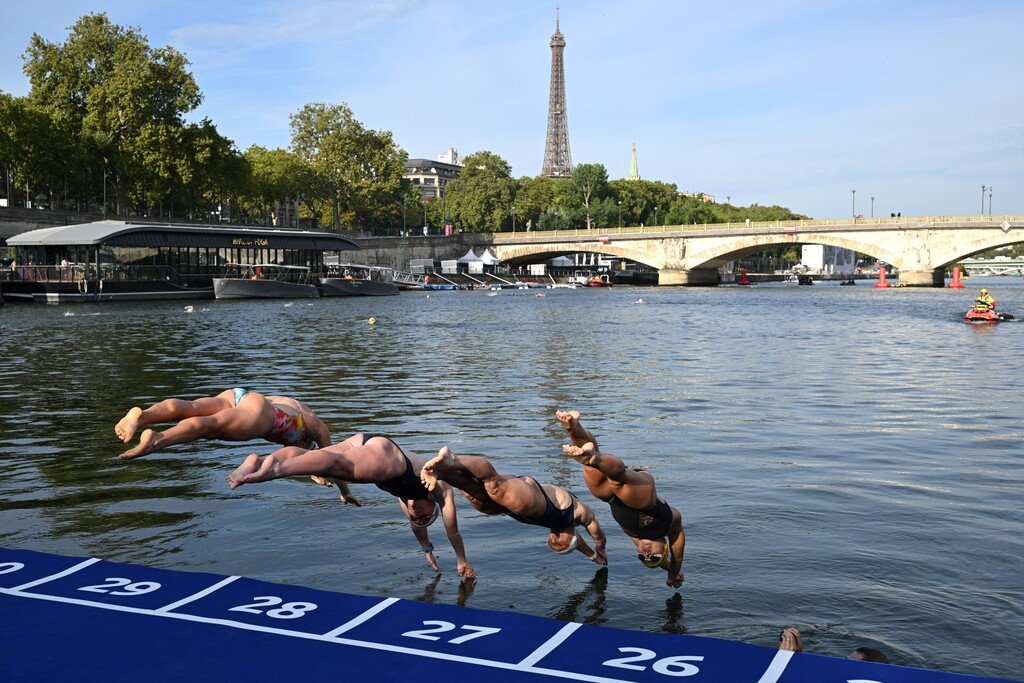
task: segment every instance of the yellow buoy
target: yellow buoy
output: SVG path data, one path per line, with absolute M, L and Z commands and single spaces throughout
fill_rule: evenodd
M 376 323 L 377 322 L 375 317 L 370 317 L 367 322 L 371 325 L 375 325 Z

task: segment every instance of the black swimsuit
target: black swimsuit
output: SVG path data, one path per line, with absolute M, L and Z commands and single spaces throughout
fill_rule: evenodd
M 667 536 L 673 517 L 672 508 L 660 498 L 651 506 L 643 510 L 632 508 L 613 495 L 611 499 L 607 500 L 610 506 L 613 518 L 617 521 L 624 532 L 631 537 L 648 540 L 659 540 Z
M 414 470 L 412 463 L 399 446 L 390 437 L 380 434 L 363 434 L 363 445 L 372 438 L 379 437 L 388 439 L 402 453 L 406 463 L 405 471 L 400 475 L 375 484 L 379 488 L 403 500 L 422 499 L 429 499 L 429 492 L 423 485 L 419 477 Z
M 543 487 L 536 480 L 532 480 L 539 488 L 546 501 L 546 507 L 541 516 L 531 518 L 523 517 L 507 511 L 508 516 L 522 523 L 545 527 L 552 530 L 559 529 L 573 528 L 575 525 L 573 512 L 575 503 L 571 503 L 567 509 L 558 509 L 547 495 Z

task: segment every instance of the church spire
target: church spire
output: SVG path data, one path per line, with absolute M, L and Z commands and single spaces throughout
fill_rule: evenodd
M 629 173 L 626 179 L 629 180 L 639 180 L 641 175 L 639 175 L 635 140 L 632 145 L 632 153 Z

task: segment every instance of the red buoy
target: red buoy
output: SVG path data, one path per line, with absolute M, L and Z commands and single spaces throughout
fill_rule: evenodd
M 952 281 L 948 285 L 949 288 L 962 288 L 966 286 L 964 284 L 961 280 L 961 272 L 959 266 L 954 266 L 952 270 Z
M 747 276 L 747 269 L 741 269 L 740 274 L 740 278 L 737 284 L 740 285 L 750 285 L 752 284 L 749 280 Z
M 880 266 L 878 276 L 878 281 L 874 285 L 875 288 L 887 288 L 892 285 L 886 281 L 886 270 L 885 266 Z

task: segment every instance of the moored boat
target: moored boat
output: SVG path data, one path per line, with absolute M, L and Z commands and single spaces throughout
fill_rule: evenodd
M 228 264 L 224 277 L 213 278 L 214 297 L 218 299 L 260 298 L 316 298 L 320 296 L 316 281 L 308 267 L 271 264 Z
M 397 295 L 400 291 L 398 286 L 395 282 L 395 272 L 392 268 L 354 264 L 341 264 L 336 267 L 332 267 L 328 277 L 320 279 L 323 291 L 323 296 L 378 296 Z

